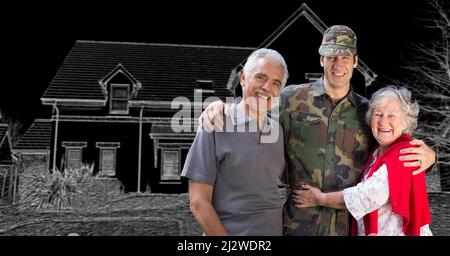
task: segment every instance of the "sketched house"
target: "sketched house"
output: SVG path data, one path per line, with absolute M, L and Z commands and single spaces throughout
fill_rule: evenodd
M 41 99 L 42 103 L 53 107 L 53 115 L 50 121 L 37 120 L 18 144 L 23 153 L 30 153 L 34 149 L 23 147 L 27 142 L 43 154 L 49 153 L 49 169 L 60 169 L 78 167 L 84 164 L 94 164 L 95 172 L 102 176 L 118 178 L 124 185 L 127 191 L 143 191 L 150 186 L 152 192 L 179 192 L 187 190 L 186 184 L 181 180 L 179 174 L 196 131 L 192 122 L 194 107 L 200 107 L 206 97 L 213 95 L 222 99 L 233 96 L 228 84 L 235 81 L 230 80 L 231 70 L 252 52 L 255 48 L 186 45 L 137 43 L 82 41 L 77 40 Z M 187 122 L 179 121 L 187 128 L 180 132 L 172 131 L 171 118 L 182 109 L 185 102 L 191 103 Z M 45 141 L 38 142 L 38 129 L 46 134 Z M 194 97 L 200 97 L 194 105 Z
M 280 51 L 287 59 L 297 53 L 283 52 L 284 48 L 281 38 L 288 35 L 287 31 L 304 16 L 308 25 L 319 32 L 313 49 L 317 49 L 326 26 L 304 3 L 273 33 L 256 48 L 190 45 L 114 42 L 77 41 L 66 58 L 41 99 L 42 104 L 51 106 L 54 111 L 50 120 L 36 120 L 19 144 L 21 152 L 30 154 L 34 150 L 48 155 L 50 169 L 59 169 L 77 167 L 84 163 L 95 164 L 95 171 L 98 175 L 117 178 L 124 184 L 127 191 L 143 191 L 150 186 L 151 192 L 166 193 L 187 192 L 187 183 L 179 177 L 189 148 L 195 136 L 195 108 L 201 108 L 201 103 L 193 103 L 197 93 L 202 93 L 201 102 L 208 96 L 215 96 L 222 99 L 240 94 L 238 75 L 247 56 L 254 50 L 261 47 L 270 47 Z M 180 111 L 181 99 L 188 99 L 192 104 L 189 122 L 182 124 L 188 128 L 176 133 L 171 126 L 171 118 Z M 361 60 L 358 70 L 363 76 L 367 87 L 377 76 Z M 305 78 L 312 80 L 318 78 L 317 74 L 307 74 Z M 296 70 L 291 73 L 308 73 L 308 70 Z M 44 134 L 42 140 L 38 143 L 39 130 Z M 34 144 L 34 149 L 25 146 Z M 314 63 L 319 63 L 316 57 Z

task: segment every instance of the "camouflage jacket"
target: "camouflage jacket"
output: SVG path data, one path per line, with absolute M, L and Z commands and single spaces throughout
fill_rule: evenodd
M 313 83 L 287 86 L 281 94 L 280 122 L 283 126 L 285 142 L 286 162 L 286 168 L 283 174 L 282 181 L 293 189 L 297 189 L 303 184 L 309 184 L 319 188 L 324 192 L 339 191 L 355 184 L 370 153 L 369 151 L 373 145 L 373 139 L 369 128 L 364 120 L 368 104 L 366 99 L 352 91 L 337 104 L 333 103 L 330 96 L 325 92 L 322 79 Z M 296 208 L 288 196 L 283 211 L 284 235 L 349 235 L 349 214 L 347 210 L 330 209 L 326 207 Z

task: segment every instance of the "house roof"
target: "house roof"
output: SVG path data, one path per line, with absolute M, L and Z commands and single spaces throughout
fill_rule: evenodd
M 114 42 L 90 41 L 76 41 L 73 47 L 44 94 L 41 100 L 61 100 L 80 99 L 86 101 L 104 101 L 106 97 L 106 92 L 102 86 L 102 81 L 119 65 L 139 83 L 140 89 L 132 96 L 131 100 L 140 100 L 171 101 L 174 97 L 183 96 L 192 100 L 194 95 L 194 88 L 198 88 L 196 80 L 214 80 L 215 95 L 222 98 L 232 96 L 232 92 L 226 89 L 232 69 L 250 54 L 256 48 L 191 45 L 164 44 Z
M 4 124 L 0 124 L 0 165 L 9 165 L 13 164 L 13 162 L 11 154 L 11 148 L 10 141 L 8 137 L 8 125 Z
M 51 143 L 51 128 L 52 122 L 48 119 L 36 119 L 26 132 L 20 139 L 13 147 L 14 151 L 27 150 L 49 150 Z

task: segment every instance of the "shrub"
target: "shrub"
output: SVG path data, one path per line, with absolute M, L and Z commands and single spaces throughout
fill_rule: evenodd
M 26 209 L 34 211 L 40 209 L 51 209 L 59 211 L 71 208 L 71 198 L 73 194 L 80 193 L 79 187 L 88 182 L 95 176 L 93 176 L 94 164 L 84 164 L 77 168 L 66 169 L 62 172 L 57 169 L 53 171 L 44 170 L 33 170 L 28 177 L 28 183 L 24 185 L 24 189 L 21 202 L 19 208 Z

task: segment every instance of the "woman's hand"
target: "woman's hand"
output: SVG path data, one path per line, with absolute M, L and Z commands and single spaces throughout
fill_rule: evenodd
M 313 187 L 309 185 L 302 185 L 302 189 L 300 190 L 292 190 L 291 200 L 294 202 L 294 206 L 297 208 L 305 208 L 319 206 L 320 204 L 320 199 L 322 196 L 322 192 L 317 188 Z

